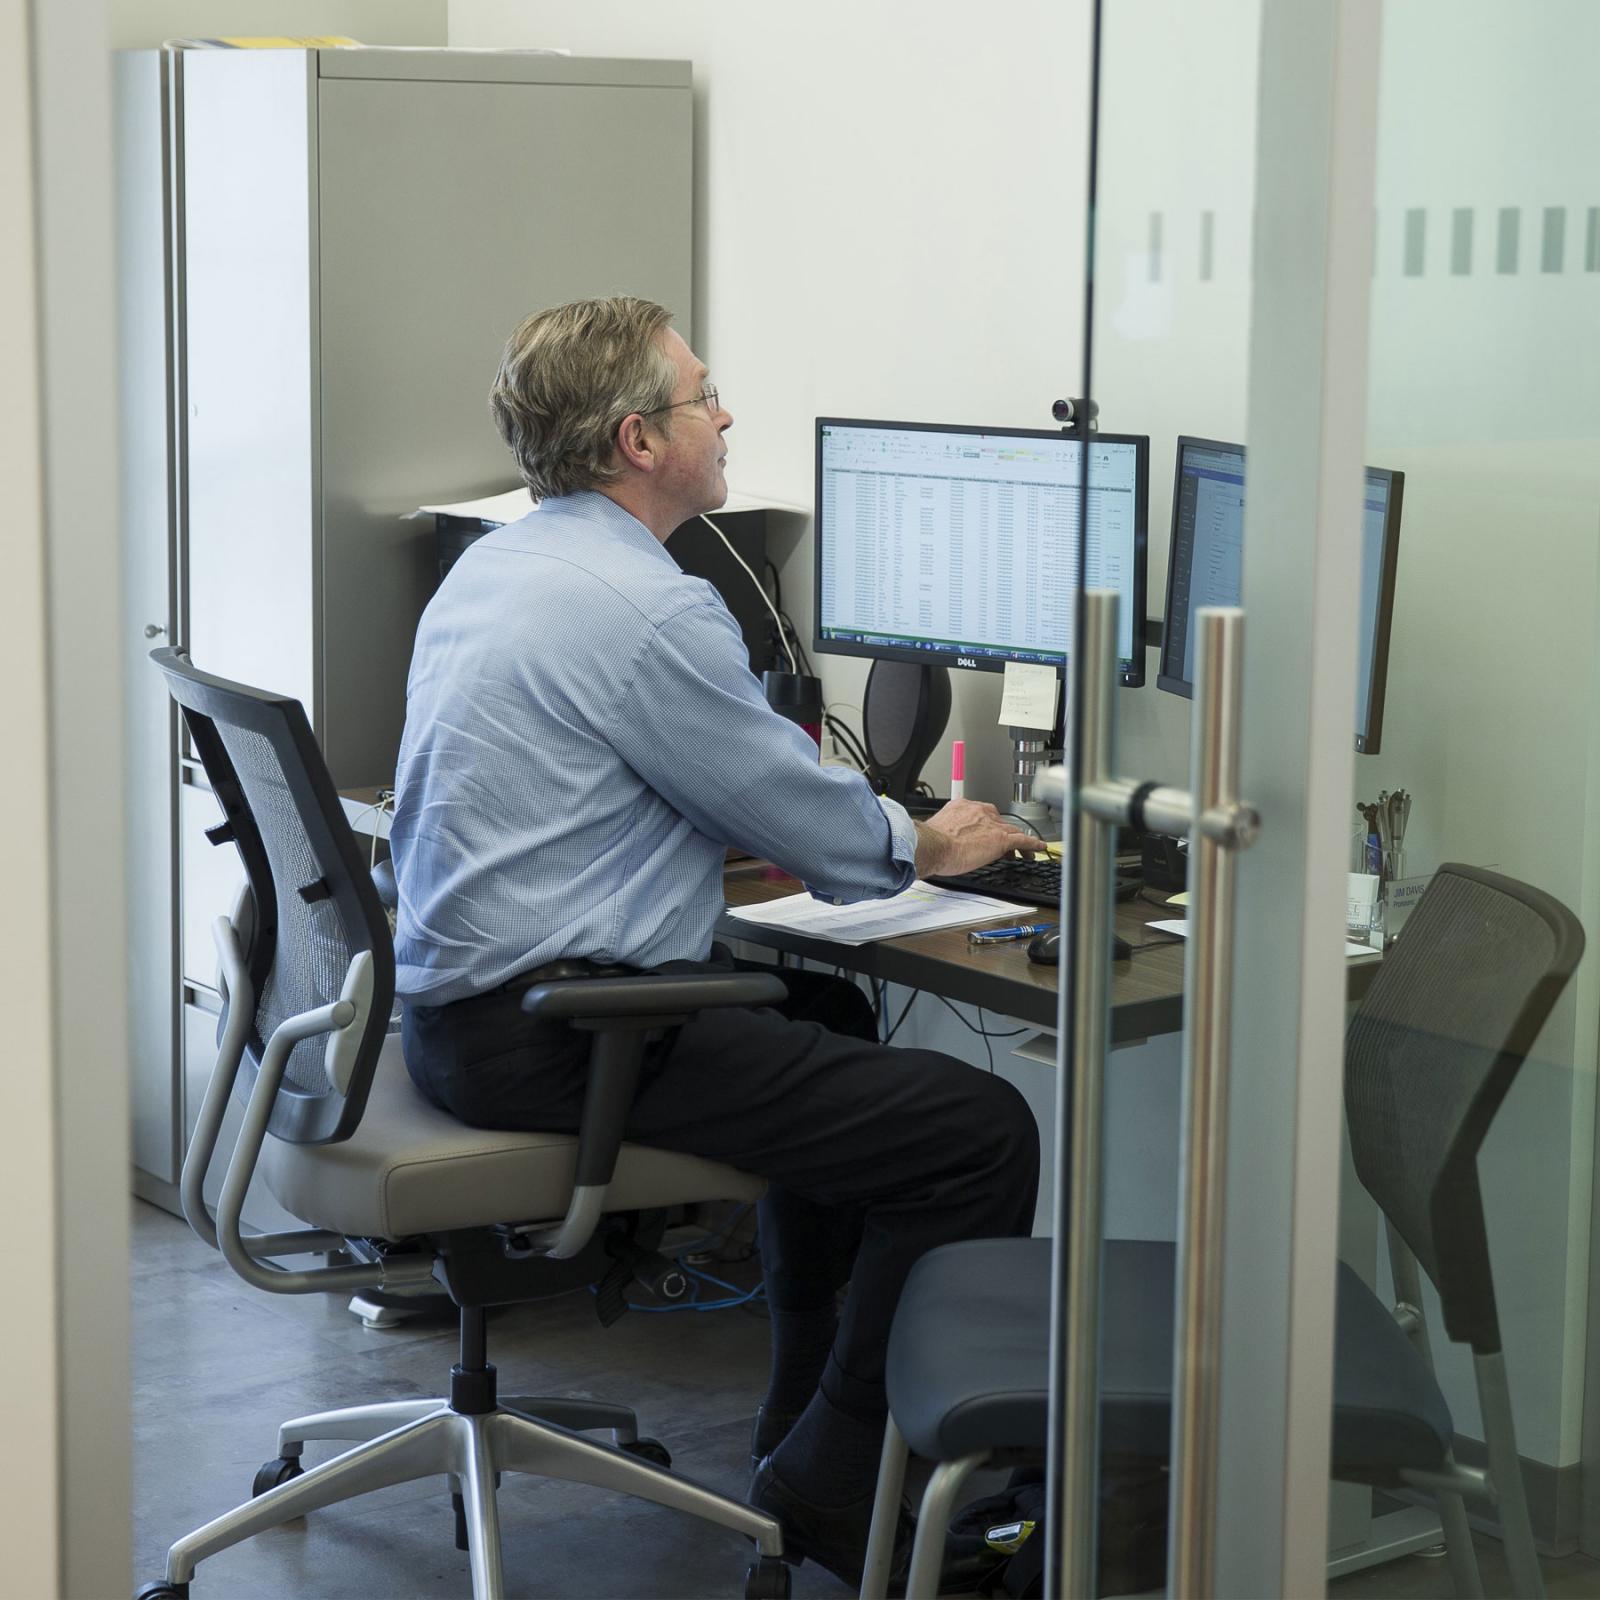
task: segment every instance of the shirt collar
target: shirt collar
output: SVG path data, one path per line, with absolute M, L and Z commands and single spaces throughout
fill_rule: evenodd
M 568 495 L 544 500 L 533 515 L 548 511 L 573 517 L 586 522 L 627 547 L 653 556 L 680 570 L 677 563 L 660 540 L 639 520 L 607 496 L 597 490 L 584 490 Z

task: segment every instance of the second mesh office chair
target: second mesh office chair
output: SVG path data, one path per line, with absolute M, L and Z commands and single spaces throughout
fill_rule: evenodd
M 1387 1220 L 1395 1296 L 1392 1310 L 1347 1264 L 1338 1267 L 1331 1475 L 1341 1480 L 1432 1493 L 1438 1503 L 1457 1595 L 1483 1595 L 1462 1497 L 1497 1506 L 1513 1588 L 1520 1597 L 1544 1593 L 1519 1464 L 1477 1167 L 1478 1153 L 1497 1111 L 1584 951 L 1582 926 L 1566 907 L 1542 892 L 1498 874 L 1449 863 L 1440 868 L 1357 1009 L 1345 1041 L 1345 1101 L 1356 1172 Z M 882 1598 L 908 1447 L 938 1465 L 923 1501 L 906 1595 L 921 1600 L 935 1593 L 944 1529 L 961 1484 L 979 1465 L 1042 1460 L 1046 1432 L 1050 1240 L 969 1241 L 934 1249 L 914 1266 L 896 1312 L 888 1353 L 889 1425 L 861 1596 Z M 1103 1261 L 1102 1450 L 1142 1458 L 1165 1457 L 1171 1424 L 1174 1246 L 1163 1242 L 1108 1240 Z M 1418 1263 L 1438 1293 L 1447 1335 L 1472 1349 L 1488 1459 L 1487 1472 L 1456 1462 L 1452 1416 L 1433 1372 Z
M 654 1247 L 661 1208 L 695 1201 L 757 1198 L 760 1181 L 711 1161 L 623 1144 L 622 1131 L 648 1038 L 709 1006 L 772 1004 L 784 991 L 775 975 L 597 976 L 555 971 L 526 997 L 525 1008 L 593 1035 L 582 1128 L 578 1137 L 470 1129 L 426 1103 L 411 1085 L 389 1026 L 395 969 L 387 922 L 300 704 L 198 672 L 180 652 L 155 651 L 226 818 L 209 837 L 238 847 L 248 882 L 233 915 L 214 924 L 224 983 L 219 1055 L 181 1175 L 186 1218 L 243 1279 L 270 1293 L 347 1293 L 443 1283 L 460 1308 L 461 1354 L 445 1398 L 359 1405 L 285 1422 L 251 1500 L 180 1539 L 169 1550 L 164 1578 L 140 1591 L 141 1600 L 184 1600 L 197 1562 L 272 1526 L 381 1487 L 439 1474 L 454 1488 L 477 1600 L 501 1600 L 504 1590 L 495 1486 L 501 1471 L 522 1471 L 637 1495 L 749 1536 L 759 1552 L 747 1575 L 747 1597 L 788 1595 L 780 1532 L 773 1518 L 672 1474 L 625 1406 L 569 1398 L 499 1397 L 486 1349 L 485 1308 L 593 1284 L 619 1300 L 630 1252 Z M 281 1205 L 312 1225 L 306 1232 L 252 1236 L 240 1224 L 247 1190 L 258 1169 Z M 202 1188 L 231 1096 L 245 1109 L 214 1217 Z M 354 1441 L 354 1448 L 302 1472 L 305 1441 Z M 291 1270 L 283 1257 L 343 1253 L 351 1263 Z M 609 1430 L 610 1445 L 583 1436 Z

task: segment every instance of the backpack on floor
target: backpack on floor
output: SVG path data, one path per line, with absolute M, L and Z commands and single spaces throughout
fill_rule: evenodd
M 956 1578 L 982 1594 L 1016 1600 L 1040 1600 L 1043 1594 L 1046 1498 L 1042 1469 L 1020 1469 L 1004 1492 L 972 1502 L 953 1518 L 942 1574 L 943 1585 L 953 1587 Z M 1141 1458 L 1109 1456 L 1101 1464 L 1097 1594 L 1122 1595 L 1164 1587 L 1167 1546 L 1168 1478 L 1166 1463 Z

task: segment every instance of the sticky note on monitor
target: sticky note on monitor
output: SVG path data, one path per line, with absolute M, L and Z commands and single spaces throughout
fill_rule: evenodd
M 1003 725 L 1051 732 L 1056 727 L 1059 674 L 1056 667 L 1032 663 L 1007 662 L 1004 669 L 1004 685 L 998 722 Z

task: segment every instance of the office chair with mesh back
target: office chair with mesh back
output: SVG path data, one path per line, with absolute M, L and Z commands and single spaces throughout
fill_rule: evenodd
M 1458 1595 L 1482 1594 L 1462 1495 L 1498 1505 L 1511 1581 L 1519 1596 L 1544 1594 L 1516 1443 L 1477 1166 L 1478 1151 L 1518 1071 L 1582 956 L 1586 938 L 1575 915 L 1549 895 L 1503 876 L 1459 865 L 1441 867 L 1357 1011 L 1346 1037 L 1345 1101 L 1356 1173 L 1386 1218 L 1396 1303 L 1394 1316 L 1432 1381 L 1428 1331 L 1423 1317 L 1419 1266 L 1438 1293 L 1446 1334 L 1472 1350 L 1487 1456 L 1487 1472 L 1458 1465 L 1447 1447 L 1441 1459 L 1396 1460 L 1398 1441 L 1374 1438 L 1370 1467 L 1437 1496 Z
M 1552 897 L 1504 876 L 1449 863 L 1440 868 L 1357 1009 L 1346 1040 L 1345 1101 L 1356 1172 L 1387 1220 L 1395 1299 L 1392 1309 L 1344 1262 L 1338 1266 L 1331 1475 L 1343 1481 L 1430 1492 L 1438 1503 L 1457 1595 L 1483 1596 L 1462 1496 L 1497 1505 L 1515 1594 L 1543 1595 L 1515 1438 L 1477 1172 L 1477 1154 L 1508 1089 L 1582 956 L 1585 936 L 1575 916 Z M 865 1600 L 884 1595 L 908 1450 L 938 1463 L 923 1499 L 906 1592 L 909 1600 L 925 1600 L 936 1592 L 944 1533 L 960 1487 L 978 1466 L 1040 1461 L 1044 1454 L 1048 1397 L 1050 1240 L 967 1241 L 930 1251 L 910 1273 L 892 1325 L 886 1375 L 890 1414 L 861 1594 Z M 1107 1240 L 1102 1261 L 1101 1451 L 1138 1459 L 1165 1458 L 1170 1440 L 1175 1249 L 1161 1241 Z M 1447 1334 L 1473 1351 L 1488 1461 L 1486 1472 L 1456 1463 L 1452 1417 L 1434 1374 L 1422 1308 L 1421 1271 L 1437 1290 Z
M 671 1473 L 664 1448 L 638 1436 L 635 1414 L 623 1405 L 548 1396 L 499 1398 L 486 1346 L 485 1309 L 597 1284 L 597 1305 L 620 1314 L 623 1282 L 660 1239 L 663 1208 L 698 1201 L 758 1198 L 761 1181 L 707 1160 L 625 1144 L 621 1134 L 648 1041 L 705 1007 L 770 1005 L 784 994 L 772 974 L 607 976 L 570 962 L 527 993 L 524 1008 L 593 1035 L 586 1098 L 578 1136 L 475 1130 L 438 1111 L 413 1089 L 390 1025 L 395 968 L 389 927 L 300 704 L 198 672 L 179 651 L 154 652 L 226 817 L 208 836 L 239 849 L 247 881 L 232 914 L 214 923 L 223 983 L 218 1058 L 184 1164 L 180 1189 L 186 1218 L 243 1279 L 270 1293 L 406 1290 L 441 1282 L 459 1308 L 461 1354 L 446 1397 L 352 1406 L 285 1422 L 247 1501 L 171 1545 L 163 1579 L 140 1590 L 138 1600 L 184 1600 L 196 1563 L 267 1528 L 380 1487 L 440 1474 L 455 1493 L 458 1544 L 469 1551 L 474 1600 L 501 1600 L 504 1588 L 495 1488 L 500 1472 L 521 1471 L 632 1494 L 736 1531 L 757 1543 L 746 1595 L 785 1597 L 790 1584 L 774 1519 Z M 278 1201 L 310 1229 L 272 1236 L 244 1232 L 240 1215 L 257 1170 Z M 202 1191 L 230 1097 L 244 1114 L 213 1216 Z M 306 1440 L 351 1441 L 353 1448 L 305 1471 L 300 1458 Z M 316 1253 L 339 1256 L 341 1263 L 293 1270 L 281 1258 Z M 609 1430 L 611 1444 L 583 1436 Z

